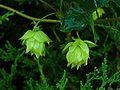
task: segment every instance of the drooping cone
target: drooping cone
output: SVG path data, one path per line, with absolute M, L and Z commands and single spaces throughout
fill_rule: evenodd
M 45 43 L 48 43 L 48 45 L 51 41 L 49 38 L 44 32 L 40 31 L 35 31 L 29 30 L 19 39 L 23 41 L 22 44 L 25 45 L 26 45 L 26 53 L 31 52 L 31 55 L 35 54 L 38 59 L 40 56 L 45 56 Z
M 87 65 L 88 60 L 89 56 L 89 51 L 88 45 L 87 45 L 88 43 L 89 45 L 90 46 L 92 46 L 90 47 L 95 46 L 95 44 L 91 42 L 86 40 L 87 41 L 83 42 L 85 41 L 83 41 L 80 39 L 75 39 L 75 42 L 71 42 L 67 44 L 63 50 L 64 53 L 67 49 L 69 49 L 66 55 L 67 61 L 68 61 L 68 65 L 67 66 L 73 65 L 70 67 L 72 68 L 77 66 L 77 71 L 79 68 L 79 66 L 80 68 L 82 64 Z M 85 42 L 88 42 L 87 43 L 87 44 L 86 44 Z

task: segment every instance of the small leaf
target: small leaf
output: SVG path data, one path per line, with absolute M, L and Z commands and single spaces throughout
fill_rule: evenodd
M 63 55 L 73 43 L 74 42 L 69 42 L 64 48 L 62 51 Z
M 92 32 L 93 32 L 94 38 L 95 43 L 97 43 L 97 42 L 99 39 L 99 37 L 95 30 L 94 26 L 94 22 L 92 14 L 90 17 L 90 24 Z
M 86 40 L 83 41 L 89 46 L 87 47 L 93 47 L 98 46 L 96 44 L 90 41 Z

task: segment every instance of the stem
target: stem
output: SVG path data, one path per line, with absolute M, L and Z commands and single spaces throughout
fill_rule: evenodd
M 49 14 L 48 14 L 45 16 L 41 18 L 42 19 L 38 21 L 35 25 L 34 27 L 37 27 L 38 25 L 41 21 L 41 20 L 49 16 L 54 14 L 56 13 L 51 13 Z
M 49 14 L 48 14 L 45 16 L 40 19 L 44 19 L 49 16 L 54 14 L 56 13 L 51 13 Z
M 54 29 L 53 32 L 55 36 L 59 43 L 60 41 L 61 43 L 61 41 L 56 32 L 55 31 Z
M 78 38 L 80 39 L 80 37 L 78 31 L 76 33 Z
M 57 26 L 56 24 L 52 29 L 53 33 L 54 33 L 55 37 L 59 43 L 60 41 L 61 43 L 61 40 L 55 30 Z
M 53 6 L 42 0 L 38 0 L 40 1 L 44 4 L 46 5 L 55 11 L 57 10 L 53 7 Z
M 62 12 L 62 6 L 63 0 L 60 0 L 60 12 Z
M 22 13 L 12 8 L 2 4 L 0 4 L 0 7 L 10 11 L 14 12 L 19 15 L 30 20 L 35 21 L 45 22 L 54 23 L 60 23 L 61 21 L 60 20 L 46 19 L 42 19 L 30 16 Z M 111 22 L 120 21 L 120 17 L 115 17 L 117 18 L 109 18 L 96 20 L 95 23 L 109 22 Z M 39 1 L 43 2 L 45 1 L 41 0 Z
M 60 20 L 46 19 L 42 19 L 30 16 L 22 13 L 12 8 L 5 5 L 0 4 L 0 7 L 13 12 L 23 17 L 33 21 L 38 21 L 43 22 L 56 23 L 60 23 Z
M 37 63 L 39 69 L 40 75 L 41 73 L 41 78 L 46 87 L 47 87 L 47 82 L 45 77 L 43 73 L 43 68 L 39 61 L 39 59 L 35 59 Z
M 103 25 L 99 24 L 95 24 L 95 26 L 101 27 L 106 29 L 105 30 L 107 29 L 115 31 L 119 31 L 117 29 L 110 26 Z
M 111 22 L 120 21 L 120 17 L 115 17 L 117 18 L 109 18 L 96 20 L 95 23 L 100 23 L 107 22 Z

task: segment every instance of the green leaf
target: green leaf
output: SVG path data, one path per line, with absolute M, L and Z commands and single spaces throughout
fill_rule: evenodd
M 59 81 L 56 85 L 56 87 L 60 90 L 65 90 L 65 87 L 68 81 L 68 78 L 66 78 L 66 71 L 64 69 L 63 77 L 62 77 L 60 81 L 59 79 Z
M 95 43 L 97 43 L 97 42 L 99 39 L 99 37 L 95 30 L 94 26 L 94 22 L 92 14 L 90 17 L 90 24 L 92 32 L 93 32 L 94 38 Z
M 70 32 L 74 30 L 75 30 L 79 31 L 84 29 L 90 22 L 89 23 L 90 16 L 97 8 L 98 7 L 104 6 L 107 2 L 107 0 L 69 0 L 71 1 L 65 0 L 68 4 L 69 3 L 67 10 L 63 13 L 66 13 L 62 16 L 64 16 L 61 21 L 62 21 L 61 30 L 63 32 Z
M 69 42 L 64 48 L 62 51 L 63 55 L 73 43 L 74 42 Z
M 87 24 L 88 24 L 89 18 L 89 17 L 85 11 L 81 8 L 79 8 L 79 7 L 75 9 L 75 8 L 70 7 L 68 11 L 66 12 L 66 16 L 65 17 L 62 21 L 61 30 L 63 32 L 71 32 L 73 30 L 83 30 L 83 27 L 84 29 Z
M 79 30 L 77 31 L 82 30 L 86 27 L 87 24 L 88 26 L 89 21 L 89 17 L 91 13 L 95 10 L 95 5 L 93 0 L 75 0 L 70 3 L 71 4 L 72 2 L 73 6 L 69 5 L 71 6 L 66 10 L 64 17 L 62 21 L 61 30 L 63 32 L 71 32 L 73 30 Z
M 5 15 L 0 16 L 0 24 L 2 24 L 2 21 L 6 21 L 5 20 L 9 21 L 9 18 L 7 17 L 14 15 L 14 13 L 12 12 L 8 12 L 4 14 Z
M 88 47 L 93 47 L 98 46 L 96 44 L 90 41 L 86 40 L 83 41 L 87 44 Z

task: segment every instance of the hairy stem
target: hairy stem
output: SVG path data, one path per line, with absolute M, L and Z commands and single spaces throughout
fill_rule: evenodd
M 34 17 L 24 14 L 23 13 L 16 10 L 12 8 L 2 4 L 0 4 L 0 7 L 13 12 L 21 16 L 30 20 L 43 22 L 56 23 L 60 23 L 60 20 L 46 19 L 42 19 Z

